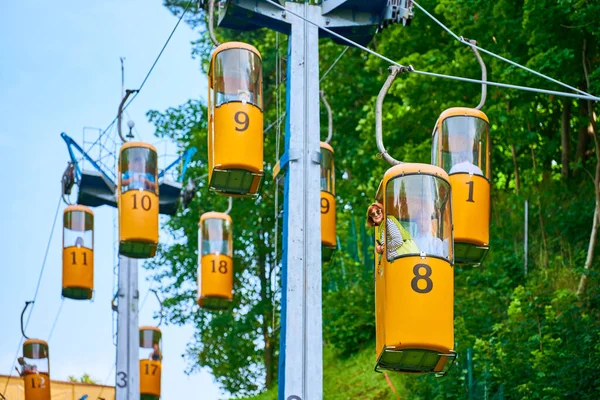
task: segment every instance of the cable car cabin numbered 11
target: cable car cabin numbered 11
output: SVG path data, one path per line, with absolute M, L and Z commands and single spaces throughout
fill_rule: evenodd
M 122 146 L 119 159 L 118 199 L 119 219 L 119 253 L 130 258 L 150 258 L 155 256 L 158 241 L 158 219 L 159 209 L 157 165 L 157 156 L 156 149 L 151 145 L 141 142 L 128 142 Z
M 150 326 L 143 326 L 139 328 L 140 340 L 140 396 L 141 400 L 156 400 L 160 399 L 161 393 L 162 357 L 162 334 L 159 328 Z
M 488 252 L 489 246 L 490 202 L 490 165 L 489 142 L 489 122 L 487 116 L 482 112 L 476 109 L 466 108 L 450 108 L 440 115 L 433 133 L 432 163 L 442 168 L 448 173 L 453 194 L 453 207 L 455 254 L 455 262 L 459 264 L 479 266 Z
M 49 357 L 48 345 L 45 341 L 33 339 L 28 339 L 23 344 L 23 358 L 18 360 L 22 369 L 21 374 L 24 378 L 25 400 L 51 400 Z
M 251 196 L 257 194 L 263 177 L 263 130 L 262 63 L 260 53 L 252 46 L 244 43 L 230 42 L 217 47 L 212 56 L 209 75 L 208 111 L 209 115 L 208 136 L 209 188 L 222 194 L 235 197 Z
M 228 308 L 232 300 L 233 276 L 233 254 L 232 231 L 232 221 L 229 215 L 216 212 L 209 212 L 202 215 L 200 220 L 199 245 L 198 288 L 198 303 L 202 308 L 218 310 Z
M 87 206 L 71 205 L 64 210 L 63 219 L 63 255 L 62 296 L 73 299 L 80 300 L 91 299 L 94 287 L 94 235 L 93 231 L 94 219 L 93 213 Z
M 375 242 L 383 247 L 383 253 L 375 252 L 376 349 L 377 353 L 376 371 L 387 370 L 408 373 L 435 373 L 442 375 L 446 373 L 455 359 L 453 313 L 454 285 L 451 192 L 447 174 L 440 168 L 426 164 L 400 164 L 389 169 L 385 174 L 378 191 L 376 199 L 383 207 L 383 212 L 370 212 L 369 219 L 375 226 Z

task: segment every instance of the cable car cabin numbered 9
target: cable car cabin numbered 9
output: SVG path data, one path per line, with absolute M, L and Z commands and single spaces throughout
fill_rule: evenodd
M 23 344 L 23 357 L 18 360 L 21 368 L 21 374 L 24 378 L 25 400 L 51 400 L 49 358 L 48 344 L 45 341 L 33 339 L 28 339 Z
M 140 396 L 141 400 L 158 400 L 161 395 L 162 352 L 162 334 L 159 328 L 150 326 L 143 326 L 139 328 L 140 338 Z
M 228 308 L 232 300 L 233 273 L 232 219 L 225 213 L 209 212 L 202 215 L 200 220 L 199 245 L 198 290 L 198 304 L 204 308 L 218 310 Z
M 141 142 L 128 142 L 122 146 L 119 159 L 118 199 L 119 219 L 119 253 L 130 258 L 150 258 L 155 256 L 158 241 L 158 223 L 159 205 L 157 175 L 157 156 L 156 149 L 151 145 Z
M 320 146 L 321 154 L 321 196 L 320 200 L 321 216 L 322 261 L 329 262 L 336 249 L 336 213 L 335 190 L 334 161 L 334 155 L 333 148 L 325 142 L 321 142 Z
M 212 56 L 209 72 L 209 102 L 208 149 L 209 171 L 209 188 L 222 194 L 235 197 L 251 196 L 257 194 L 263 175 L 263 130 L 262 63 L 260 53 L 252 46 L 244 43 L 230 42 L 218 46 Z
M 489 142 L 489 122 L 487 116 L 482 112 L 476 109 L 466 108 L 452 108 L 445 111 L 440 115 L 433 133 L 432 163 L 442 168 L 448 173 L 453 194 L 454 231 L 455 249 L 455 263 L 476 266 L 481 264 L 489 248 L 490 200 L 490 165 Z
M 400 164 L 389 169 L 385 174 L 378 191 L 376 199 L 383 207 L 383 212 L 368 216 L 376 224 L 375 237 L 377 243 L 383 245 L 383 254 L 375 252 L 376 349 L 377 353 L 376 371 L 387 370 L 408 373 L 436 373 L 442 375 L 448 371 L 456 356 L 454 351 L 453 298 L 454 283 L 451 192 L 447 174 L 440 168 L 426 164 Z
M 94 219 L 93 213 L 87 206 L 71 205 L 64 210 L 63 219 L 63 255 L 62 296 L 77 300 L 92 299 L 94 284 L 94 235 L 93 231 Z

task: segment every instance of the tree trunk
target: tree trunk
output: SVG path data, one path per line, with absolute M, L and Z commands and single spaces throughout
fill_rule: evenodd
M 587 151 L 592 134 L 592 127 L 591 123 L 586 126 L 582 125 L 578 131 L 578 137 L 575 157 L 575 161 L 579 164 L 584 165 L 587 157 L 586 152 Z M 587 109 L 587 105 L 585 101 L 581 103 L 579 109 L 579 113 L 582 119 L 588 114 Z
M 519 194 L 520 186 L 520 179 L 518 167 L 516 150 L 514 144 L 511 144 L 511 148 L 513 163 L 515 182 L 515 187 L 517 195 Z
M 570 170 L 569 166 L 570 158 L 570 130 L 571 108 L 571 101 L 567 99 L 563 101 L 562 123 L 561 126 L 561 149 L 562 153 L 561 160 L 562 165 L 561 174 L 563 179 L 568 179 Z
M 273 382 L 273 350 L 270 331 L 269 331 L 272 315 L 270 281 L 270 273 L 267 275 L 267 268 L 269 263 L 267 263 L 265 251 L 270 248 L 264 231 L 259 231 L 258 239 L 262 243 L 257 243 L 257 249 L 264 249 L 258 251 L 258 259 L 260 286 L 260 301 L 264 304 L 262 315 L 262 324 L 261 328 L 264 342 L 264 353 L 265 377 L 265 383 L 266 389 L 271 389 Z

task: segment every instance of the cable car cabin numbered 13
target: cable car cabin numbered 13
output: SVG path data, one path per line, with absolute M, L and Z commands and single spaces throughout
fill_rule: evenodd
M 479 266 L 488 252 L 489 246 L 490 202 L 490 165 L 489 142 L 489 122 L 487 116 L 482 112 L 476 109 L 466 108 L 450 108 L 440 115 L 433 133 L 432 163 L 442 168 L 448 173 L 453 194 L 453 207 L 455 254 L 455 262 L 459 264 Z
M 140 340 L 140 363 L 139 367 L 140 377 L 140 396 L 141 400 L 158 400 L 161 395 L 162 354 L 162 334 L 159 328 L 150 326 L 143 326 L 139 328 Z
M 21 374 L 24 378 L 25 400 L 51 400 L 50 380 L 49 357 L 48 345 L 45 341 L 33 339 L 28 339 L 23 344 L 23 361 Z M 21 359 L 18 363 L 21 364 Z
M 235 197 L 251 196 L 257 194 L 263 177 L 263 130 L 262 63 L 260 53 L 252 46 L 244 43 L 230 42 L 217 47 L 212 56 L 209 74 L 208 112 L 209 116 L 208 132 L 209 188 L 222 194 Z
M 377 354 L 376 371 L 387 370 L 408 373 L 435 373 L 442 375 L 446 373 L 455 359 L 453 313 L 454 285 L 451 190 L 447 174 L 440 168 L 426 164 L 406 164 L 395 165 L 385 173 L 377 194 L 377 202 L 383 205 L 383 214 L 369 215 L 370 221 L 376 221 L 375 238 L 378 244 L 383 246 L 383 253 L 375 252 L 376 347 Z
M 158 219 L 159 209 L 157 165 L 157 156 L 156 149 L 151 145 L 141 142 L 128 142 L 122 146 L 119 159 L 118 199 L 119 219 L 119 253 L 130 258 L 150 258 L 155 256 L 158 241 Z
M 94 287 L 94 235 L 93 231 L 94 219 L 93 213 L 87 206 L 71 205 L 64 210 L 63 219 L 63 255 L 62 296 L 73 299 L 80 300 L 91 299 Z
M 199 245 L 198 288 L 198 303 L 202 308 L 218 310 L 228 308 L 232 300 L 233 276 L 233 254 L 232 231 L 232 221 L 229 215 L 216 212 L 209 212 L 202 215 L 200 220 Z

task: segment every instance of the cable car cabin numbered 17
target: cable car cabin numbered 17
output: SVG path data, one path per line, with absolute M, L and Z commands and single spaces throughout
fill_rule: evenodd
M 478 266 L 483 260 L 489 248 L 490 200 L 490 166 L 489 143 L 489 122 L 487 116 L 482 112 L 476 109 L 466 108 L 450 108 L 440 115 L 433 133 L 432 163 L 442 168 L 448 173 L 453 194 L 453 208 L 455 251 L 455 263 L 460 264 Z
M 436 373 L 442 375 L 448 371 L 456 356 L 453 350 L 454 342 L 453 308 L 454 290 L 451 190 L 447 174 L 440 168 L 426 164 L 400 164 L 389 169 L 385 174 L 378 191 L 376 199 L 383 207 L 383 214 L 370 215 L 371 221 L 375 221 L 375 240 L 384 247 L 382 253 L 375 252 L 376 347 L 377 354 L 376 371 L 387 370 L 408 373 Z
M 141 400 L 158 400 L 161 395 L 162 354 L 162 334 L 159 328 L 150 326 L 143 326 L 139 328 L 140 340 L 140 396 Z
M 263 175 L 263 130 L 262 63 L 260 53 L 252 46 L 244 43 L 230 42 L 217 47 L 212 56 L 209 75 L 208 111 L 209 115 L 208 136 L 209 188 L 222 194 L 235 197 L 257 195 Z
M 63 219 L 63 255 L 62 296 L 73 299 L 80 300 L 91 299 L 94 287 L 94 235 L 93 231 L 94 219 L 93 213 L 87 206 L 71 205 L 64 210 Z
M 322 141 L 320 145 L 321 153 L 321 196 L 320 200 L 321 218 L 322 257 L 322 260 L 326 262 L 330 260 L 336 249 L 336 213 L 335 190 L 334 159 L 333 147 Z
M 150 258 L 155 256 L 158 241 L 158 219 L 159 209 L 157 165 L 157 156 L 156 149 L 151 145 L 141 142 L 129 142 L 122 145 L 119 162 L 118 197 L 119 221 L 119 253 L 130 258 Z
M 45 341 L 33 339 L 28 339 L 23 344 L 23 358 L 18 361 L 22 369 L 21 374 L 24 378 L 25 400 L 51 400 L 50 380 L 49 357 L 48 345 Z
M 202 308 L 219 310 L 228 308 L 232 300 L 233 276 L 233 254 L 232 231 L 232 221 L 229 215 L 216 212 L 209 212 L 202 215 L 200 220 L 199 245 L 198 288 L 198 303 Z

